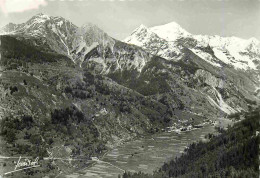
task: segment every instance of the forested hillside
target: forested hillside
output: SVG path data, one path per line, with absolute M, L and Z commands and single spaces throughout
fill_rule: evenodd
M 135 178 L 152 177 L 156 178 L 175 177 L 228 177 L 255 178 L 259 177 L 258 161 L 259 149 L 258 147 L 259 143 L 259 130 L 260 108 L 247 114 L 245 120 L 237 123 L 232 127 L 230 127 L 226 130 L 221 129 L 218 131 L 222 134 L 215 136 L 211 134 L 209 142 L 199 142 L 191 144 L 179 158 L 172 159 L 171 161 L 166 163 L 152 175 L 141 173 L 125 173 L 122 178 Z

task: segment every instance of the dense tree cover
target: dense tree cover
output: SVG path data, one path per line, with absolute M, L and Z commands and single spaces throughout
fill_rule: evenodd
M 17 86 L 10 86 L 10 94 L 14 94 L 13 93 L 18 91 L 18 90 Z
M 70 121 L 71 122 L 79 123 L 84 122 L 85 117 L 84 117 L 83 113 L 78 110 L 74 107 L 72 107 L 70 108 L 61 109 L 59 110 L 55 109 L 53 113 L 52 111 L 51 117 L 52 121 L 52 124 L 57 124 L 68 125 Z
M 0 133 L 8 144 L 12 145 L 14 154 L 25 154 L 35 156 L 47 156 L 46 148 L 52 148 L 53 143 L 61 142 L 65 145 L 70 145 L 72 149 L 74 156 L 80 155 L 88 157 L 91 155 L 96 154 L 102 152 L 105 148 L 101 141 L 98 138 L 99 134 L 96 128 L 93 124 L 91 120 L 86 118 L 82 112 L 78 110 L 75 106 L 71 106 L 64 109 L 55 109 L 51 114 L 51 118 L 39 121 L 31 116 L 22 116 L 21 118 L 7 117 L 1 120 L 1 124 Z
M 6 118 L 1 121 L 1 134 L 7 136 L 8 139 L 8 135 L 14 130 L 18 130 L 29 129 L 33 127 L 34 123 L 34 122 L 31 116 L 22 116 L 21 119 L 13 118 L 8 117 Z M 11 142 L 16 140 L 14 139 L 10 140 Z
M 5 118 L 1 120 L 0 134 L 1 134 L 8 144 L 12 145 L 13 149 L 14 152 L 11 154 L 24 154 L 28 153 L 33 156 L 37 155 L 43 157 L 41 156 L 46 156 L 46 151 L 44 146 L 39 132 L 34 132 L 36 127 L 38 127 L 37 124 L 32 117 L 33 116 L 24 115 L 19 118 L 15 118 L 11 116 Z
M 141 173 L 124 173 L 123 178 L 141 178 L 155 177 L 153 178 L 168 177 L 240 177 L 257 178 L 259 177 L 258 158 L 259 150 L 258 152 L 259 136 L 256 135 L 256 131 L 259 130 L 260 109 L 259 109 L 246 115 L 246 119 L 225 130 L 222 130 L 221 134 L 217 136 L 212 136 L 209 142 L 199 142 L 191 144 L 184 154 L 183 154 L 178 158 L 173 159 L 169 162 L 165 163 L 161 168 L 152 175 Z
M 53 111 L 51 115 L 51 124 L 49 123 L 47 127 L 53 127 L 61 136 L 65 141 L 65 145 L 70 145 L 74 146 L 73 153 L 75 156 L 78 155 L 92 155 L 97 153 L 101 153 L 104 149 L 105 148 L 101 140 L 98 139 L 99 135 L 97 128 L 93 125 L 92 121 L 84 116 L 85 115 L 74 106 L 63 109 L 55 110 Z
M 165 68 L 160 61 L 160 60 L 155 57 L 154 56 L 146 65 L 142 70 L 140 74 L 134 69 L 132 70 L 127 70 L 119 71 L 112 73 L 108 74 L 108 76 L 120 84 L 132 89 L 133 89 L 142 94 L 146 96 L 153 95 L 159 93 L 164 93 L 170 91 L 170 87 L 168 83 L 167 84 L 167 79 L 169 79 L 168 73 L 164 73 L 159 70 L 161 70 L 165 69 Z
M 64 90 L 67 95 L 73 97 L 74 99 L 89 100 L 95 100 L 95 103 L 105 108 L 109 108 L 114 111 L 119 115 L 124 114 L 134 115 L 138 112 L 148 119 L 152 122 L 154 127 L 159 127 L 155 130 L 161 130 L 158 128 L 162 128 L 169 124 L 171 116 L 173 115 L 172 112 L 168 111 L 167 107 L 163 104 L 152 99 L 144 96 L 132 90 L 116 85 L 115 86 L 108 80 L 112 80 L 106 77 L 85 71 L 84 74 L 83 82 L 80 81 L 74 82 L 66 86 Z M 149 131 L 153 131 L 153 129 Z
M 1 61 L 0 61 L 2 65 L 10 68 L 11 69 L 15 69 L 19 66 L 26 66 L 28 62 L 33 63 L 41 63 L 52 62 L 56 62 L 61 59 L 67 59 L 67 57 L 50 51 L 48 52 L 42 50 L 24 42 L 17 39 L 19 37 L 11 36 L 1 36 L 1 45 L 0 49 L 1 55 Z M 70 62 L 70 59 L 66 60 Z

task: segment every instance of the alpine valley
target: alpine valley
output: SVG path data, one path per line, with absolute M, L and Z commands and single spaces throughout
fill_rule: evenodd
M 12 176 L 25 177 L 37 177 L 66 175 L 91 165 L 93 157 L 101 157 L 107 150 L 131 140 L 144 136 L 167 131 L 180 132 L 200 127 L 206 123 L 214 124 L 218 118 L 231 118 L 240 113 L 242 119 L 243 114 L 258 105 L 260 101 L 260 42 L 253 37 L 247 40 L 234 37 L 228 37 L 195 35 L 191 34 L 174 22 L 159 26 L 148 28 L 143 25 L 134 30 L 132 34 L 123 41 L 116 40 L 93 24 L 88 23 L 79 27 L 61 17 L 54 17 L 43 14 L 38 14 L 22 24 L 10 23 L 0 30 L 1 53 L 0 64 L 0 118 L 1 122 L 0 155 L 8 157 L 39 157 L 40 167 L 23 171 Z M 0 170 L 0 174 L 12 171 L 14 167 L 12 158 L 6 160 Z

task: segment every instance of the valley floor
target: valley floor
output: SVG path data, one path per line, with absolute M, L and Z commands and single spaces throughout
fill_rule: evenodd
M 123 171 L 137 172 L 141 171 L 150 174 L 157 169 L 162 166 L 165 161 L 169 160 L 173 157 L 181 155 L 186 147 L 190 144 L 196 141 L 202 140 L 206 141 L 205 136 L 210 133 L 216 132 L 216 131 L 213 125 L 207 124 L 203 128 L 195 129 L 191 131 L 186 131 L 179 134 L 172 132 L 169 133 L 165 132 L 148 136 L 128 142 L 120 146 L 118 146 L 108 151 L 101 159 L 96 161 L 96 163 L 92 165 L 87 168 L 72 174 L 65 176 L 71 178 L 82 178 L 103 177 L 101 178 L 113 177 L 117 178 L 119 174 L 125 173 Z M 221 122 L 223 126 L 227 126 L 228 122 Z M 224 119 L 219 119 L 222 121 Z

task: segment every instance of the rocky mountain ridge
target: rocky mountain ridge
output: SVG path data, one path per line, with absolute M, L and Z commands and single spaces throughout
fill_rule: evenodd
M 236 90 L 242 90 L 246 89 L 250 93 L 257 96 L 258 94 L 260 70 L 259 69 L 260 53 L 259 42 L 257 39 L 253 38 L 246 40 L 235 37 L 226 37 L 202 35 L 192 35 L 175 22 L 172 22 L 164 25 L 148 28 L 143 25 L 134 30 L 132 34 L 124 40 L 127 43 L 136 45 L 141 47 L 150 53 L 164 58 L 170 61 L 176 61 L 188 63 L 195 62 L 201 69 L 196 71 L 196 76 L 203 76 L 205 82 L 215 89 L 219 88 L 214 84 L 216 79 L 224 81 L 227 83 L 231 82 L 236 85 Z M 218 104 L 219 109 L 220 107 L 226 105 L 217 99 L 215 103 L 221 103 L 223 104 Z M 249 80 L 244 80 L 242 75 L 247 76 Z M 237 109 L 240 107 L 233 107 L 233 111 Z M 250 82 L 244 86 L 244 83 L 248 81 Z M 200 60 L 205 60 L 205 63 Z
M 169 60 L 173 60 L 173 54 L 178 55 L 180 50 L 183 46 L 183 45 L 189 48 L 194 53 L 206 61 L 218 67 L 222 66 L 221 62 L 227 65 L 233 66 L 236 69 L 240 69 L 244 70 L 248 69 L 252 69 L 254 70 L 259 69 L 260 51 L 260 42 L 255 38 L 251 38 L 247 40 L 242 39 L 237 37 L 226 37 L 202 35 L 194 35 L 189 33 L 178 25 L 177 23 L 173 22 L 167 24 L 159 26 L 148 28 L 143 25 L 134 30 L 132 34 L 123 41 L 143 47 L 149 51 L 153 51 L 153 53 L 159 56 L 164 57 Z M 208 47 L 212 49 L 211 52 L 203 50 Z M 158 48 L 157 49 L 154 52 L 154 48 Z

